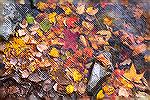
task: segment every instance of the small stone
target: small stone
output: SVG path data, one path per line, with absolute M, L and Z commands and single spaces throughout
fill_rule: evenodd
M 43 89 L 44 91 L 48 91 L 52 89 L 53 83 L 52 85 L 52 80 L 50 79 L 48 79 L 44 81 L 43 85 Z
M 101 79 L 107 75 L 107 73 L 105 69 L 103 69 L 105 68 L 100 65 L 101 64 L 95 63 L 93 67 L 90 79 L 88 83 L 88 92 L 92 92 L 93 89 Z
M 20 22 L 19 24 L 21 28 L 26 28 L 28 25 L 27 21 L 24 19 L 21 24 Z
M 19 88 L 15 86 L 12 86 L 8 88 L 8 92 L 11 94 L 13 94 L 19 92 Z

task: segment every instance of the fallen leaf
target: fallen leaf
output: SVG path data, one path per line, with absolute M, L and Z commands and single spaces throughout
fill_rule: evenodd
M 144 52 L 145 50 L 146 52 L 146 47 L 148 47 L 144 44 L 138 44 L 140 45 L 133 46 L 132 50 L 133 50 L 132 54 L 133 52 L 133 55 L 137 55 Z
M 79 34 L 76 32 L 77 33 L 72 32 L 69 30 L 66 29 L 63 31 L 64 35 L 64 39 L 61 39 L 60 42 L 64 42 L 64 44 L 63 48 L 66 49 L 71 49 L 75 52 L 76 51 L 78 47 L 77 40 Z
M 92 7 L 88 7 L 86 10 L 86 12 L 90 15 L 94 15 L 98 12 L 98 8 L 96 8 L 96 9 Z
M 78 3 L 77 10 L 76 8 L 76 13 L 81 14 L 83 14 L 85 11 L 85 4 Z
M 98 34 L 103 37 L 105 37 L 106 40 L 104 41 L 108 41 L 111 36 L 111 32 L 106 30 L 103 30 L 99 31 L 95 34 Z
M 44 43 L 40 44 L 39 45 L 38 43 L 37 48 L 40 52 L 44 52 L 43 51 L 48 49 L 47 45 Z
M 87 47 L 87 43 L 86 38 L 82 35 L 80 35 L 80 40 L 85 47 Z
M 74 23 L 79 19 L 75 17 L 71 17 L 66 19 L 66 23 L 69 28 L 74 27 L 75 27 L 75 24 Z
M 100 100 L 104 98 L 105 95 L 103 94 L 103 90 L 100 90 L 97 95 L 96 98 L 96 100 Z
M 64 10 L 66 15 L 68 15 L 72 13 L 72 11 L 69 7 L 65 7 Z
M 52 48 L 49 54 L 51 55 L 49 56 L 55 57 L 59 57 L 59 52 L 56 48 Z
M 51 12 L 53 13 L 48 14 L 48 16 L 50 23 L 54 23 L 56 20 L 56 18 L 55 18 L 57 14 L 56 12 Z
M 83 28 L 84 27 L 88 29 L 89 30 L 91 30 L 95 27 L 94 26 L 92 23 L 84 21 L 82 21 Z
M 96 59 L 103 63 L 104 66 L 110 65 L 112 63 L 108 60 L 107 60 L 103 54 L 98 55 L 96 58 L 98 58 Z
M 132 64 L 130 69 L 128 71 L 124 71 L 126 72 L 122 75 L 129 80 L 134 82 L 141 83 L 140 79 L 143 78 L 144 72 L 141 74 L 137 74 L 136 72 L 136 68 L 135 70 L 134 64 Z
M 67 94 L 71 94 L 74 90 L 74 86 L 72 85 L 68 85 L 66 88 L 66 92 Z
M 109 26 L 112 25 L 112 21 L 113 22 L 111 18 L 109 17 L 105 17 L 103 21 L 103 23 Z
M 75 82 L 81 81 L 82 77 L 81 73 L 80 73 L 76 70 L 74 70 L 73 73 L 73 78 Z
M 40 2 L 37 3 L 37 8 L 41 10 L 43 10 L 47 8 L 49 6 L 45 3 L 40 1 Z
M 124 87 L 120 87 L 119 90 L 119 94 L 118 92 L 119 96 L 129 97 L 129 93 L 127 91 Z
M 114 87 L 109 85 L 106 85 L 102 88 L 104 92 L 108 95 L 110 95 L 114 93 L 115 91 Z

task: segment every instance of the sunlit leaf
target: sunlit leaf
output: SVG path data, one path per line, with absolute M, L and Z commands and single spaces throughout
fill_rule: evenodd
M 140 79 L 143 77 L 144 73 L 140 74 L 137 74 L 136 72 L 136 68 L 135 70 L 134 64 L 132 64 L 130 69 L 129 70 L 125 72 L 123 76 L 129 80 L 134 82 L 141 83 Z

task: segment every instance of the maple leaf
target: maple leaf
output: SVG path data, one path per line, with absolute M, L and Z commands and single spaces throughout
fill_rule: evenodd
M 70 30 L 65 29 L 63 32 L 64 34 L 64 39 L 62 39 L 61 38 L 60 43 L 61 41 L 65 43 L 64 44 L 63 48 L 66 49 L 71 49 L 75 52 L 76 51 L 78 46 L 77 41 L 77 37 L 78 39 L 79 34 L 80 33 L 76 32 L 75 33 L 70 31 Z
M 124 77 L 131 81 L 133 81 L 137 83 L 141 83 L 140 79 L 143 78 L 144 73 L 140 74 L 137 74 L 136 72 L 136 68 L 135 70 L 134 64 L 132 64 L 130 70 L 125 72 L 123 75 Z

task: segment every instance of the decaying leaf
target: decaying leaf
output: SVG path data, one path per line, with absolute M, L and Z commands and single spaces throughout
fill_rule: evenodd
M 129 94 L 125 88 L 121 87 L 119 89 L 119 94 L 118 92 L 119 96 L 129 97 Z

